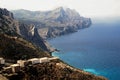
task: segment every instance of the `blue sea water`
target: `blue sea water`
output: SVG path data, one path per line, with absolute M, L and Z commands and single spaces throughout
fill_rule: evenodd
M 53 56 L 57 56 L 62 60 L 73 66 L 77 68 L 82 69 L 85 71 L 87 71 L 97 75 L 104 76 L 108 78 L 110 80 L 120 80 L 120 23 L 114 21 L 112 24 L 112 22 L 102 23 L 93 23 L 91 27 L 84 29 L 78 31 L 78 32 L 63 36 L 59 37 L 49 40 L 50 43 L 56 48 L 60 50 L 60 52 L 55 52 L 54 51 Z

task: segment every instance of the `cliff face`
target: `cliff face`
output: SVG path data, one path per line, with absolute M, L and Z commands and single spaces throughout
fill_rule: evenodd
M 13 19 L 14 19 L 13 15 L 14 14 L 10 12 L 6 9 L 4 9 L 0 8 L 0 15 L 4 15 L 9 17 Z
M 13 36 L 17 35 L 17 32 L 14 31 L 18 31 L 19 33 L 17 21 L 14 20 L 13 15 L 12 13 L 5 9 L 1 9 L 0 7 L 0 33 L 1 33 L 9 35 L 13 35 Z
M 34 24 L 28 24 L 20 23 L 19 30 L 20 28 L 20 35 L 29 41 L 30 41 L 36 45 L 40 47 L 44 50 L 49 52 L 53 51 L 50 49 L 52 49 L 46 41 L 41 38 L 39 34 L 37 29 Z
M 46 51 L 47 51 L 46 47 L 44 43 L 44 42 L 39 35 L 38 36 L 37 30 L 35 30 L 33 25 L 28 26 L 27 25 L 25 29 L 24 26 L 20 26 L 19 22 L 15 20 L 14 21 L 13 15 L 12 13 L 5 9 L 0 9 L 0 56 L 4 57 L 4 58 L 16 60 L 19 59 L 37 57 L 49 56 L 49 54 L 44 52 L 43 50 L 46 49 Z M 30 36 L 30 40 L 34 42 L 35 41 L 36 43 L 37 39 L 40 45 L 38 46 L 41 48 L 38 48 L 31 43 L 23 39 L 22 37 L 25 37 L 23 38 L 28 39 Z M 21 34 L 22 33 L 24 34 Z
M 89 27 L 91 24 L 91 19 L 89 18 L 85 18 L 79 15 L 79 13 L 74 10 L 67 8 L 60 7 L 54 10 L 43 12 L 37 11 L 33 12 L 35 11 L 21 10 L 12 11 L 14 14 L 16 19 L 27 22 L 28 23 L 32 23 L 37 26 L 35 27 L 38 28 L 38 31 L 41 36 L 46 39 L 47 38 L 51 38 L 62 35 L 70 33 L 75 32 L 79 29 L 81 29 Z
M 46 51 L 50 51 L 51 48 L 50 48 L 49 44 L 48 44 L 39 36 L 38 31 L 35 27 L 35 25 L 33 24 L 27 24 L 23 23 L 25 22 L 21 23 L 18 21 L 14 19 L 13 14 L 6 9 L 1 9 L 0 7 L 0 33 L 4 33 L 8 35 L 16 36 L 20 35 L 18 36 L 21 36 L 29 41 L 33 42 L 35 44 L 40 47 L 44 50 Z

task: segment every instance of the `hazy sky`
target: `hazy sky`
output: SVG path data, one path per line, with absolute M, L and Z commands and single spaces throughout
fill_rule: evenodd
M 10 9 L 20 9 L 35 10 L 33 11 L 38 10 L 42 11 L 54 9 L 61 6 L 68 7 L 72 9 L 74 9 L 80 13 L 80 15 L 88 17 L 100 17 L 104 16 L 102 17 L 109 16 L 120 16 L 120 0 L 0 0 L 0 7 Z

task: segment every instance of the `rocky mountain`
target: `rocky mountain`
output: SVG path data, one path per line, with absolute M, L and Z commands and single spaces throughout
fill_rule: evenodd
M 6 58 L 6 59 L 10 59 L 14 60 L 26 58 L 29 59 L 27 58 L 37 57 L 50 56 L 50 55 L 42 50 L 46 49 L 46 47 L 44 48 L 45 45 L 43 41 L 40 37 L 39 35 L 38 37 L 36 32 L 35 35 L 33 33 L 33 36 L 36 36 L 40 39 L 40 42 L 38 43 L 41 43 L 40 48 L 38 48 L 34 45 L 28 41 L 27 41 L 24 39 L 22 38 L 24 38 L 28 39 L 27 38 L 25 35 L 25 33 L 24 35 L 20 33 L 24 33 L 22 32 L 20 32 L 24 30 L 24 31 L 28 33 L 28 31 L 25 31 L 27 29 L 25 29 L 20 26 L 18 21 L 14 20 L 13 14 L 6 9 L 1 9 L 0 7 L 0 56 Z M 27 26 L 27 28 L 32 28 L 28 26 Z M 32 38 L 32 35 L 31 36 Z
M 17 32 L 15 31 L 18 31 L 18 26 L 17 21 L 14 20 L 13 13 L 10 12 L 6 9 L 1 9 L 0 7 L 0 33 L 9 35 L 13 35 L 13 36 L 17 35 Z
M 48 43 L 40 37 L 37 29 L 34 24 L 27 24 L 23 22 L 23 23 L 20 22 L 14 19 L 13 15 L 14 14 L 5 9 L 0 9 L 0 33 L 4 33 L 10 35 L 17 36 L 15 35 L 19 36 L 18 35 L 23 37 L 25 39 L 29 41 L 34 43 L 36 45 L 40 47 L 44 50 L 47 51 L 51 51 L 55 49 L 52 49 Z
M 31 24 L 19 23 L 20 24 L 19 29 L 20 29 L 19 34 L 23 36 L 21 37 L 23 37 L 29 41 L 30 41 L 39 47 L 40 47 L 44 50 L 50 52 L 54 51 L 54 47 L 53 49 L 48 42 L 42 39 L 38 32 L 38 31 L 34 24 Z
M 21 21 L 28 23 L 32 23 L 37 26 L 35 27 L 37 28 L 39 33 L 44 39 L 49 38 L 50 38 L 66 34 L 70 33 L 75 32 L 79 29 L 81 29 L 89 27 L 91 24 L 92 23 L 90 18 L 86 18 L 79 15 L 79 13 L 74 10 L 67 8 L 59 7 L 59 8 L 49 11 L 43 11 L 45 12 L 37 11 L 31 11 L 20 9 L 22 10 L 16 10 L 12 11 L 15 16 L 15 18 Z
M 23 59 L 28 59 L 33 57 L 37 57 L 50 56 L 48 53 L 42 50 L 42 47 L 38 48 L 34 45 L 28 41 L 25 40 L 25 38 L 24 40 L 20 34 L 17 33 L 20 32 L 18 21 L 14 20 L 13 14 L 7 10 L 5 9 L 1 9 L 0 7 L 0 57 L 2 57 L 6 59 L 16 61 L 14 60 Z

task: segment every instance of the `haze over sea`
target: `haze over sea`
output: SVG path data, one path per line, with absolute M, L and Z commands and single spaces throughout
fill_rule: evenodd
M 119 23 L 120 21 L 114 20 L 110 21 L 108 20 L 101 22 L 97 22 L 97 20 L 94 20 L 92 26 L 91 26 L 88 28 L 80 30 L 78 32 L 63 36 L 59 37 L 49 40 L 50 43 L 56 48 L 60 50 L 60 52 L 55 52 L 54 51 L 53 56 L 57 56 L 61 58 L 60 59 L 77 68 L 82 69 L 86 71 L 90 72 L 94 74 L 107 77 L 110 80 L 120 80 L 120 23 Z

